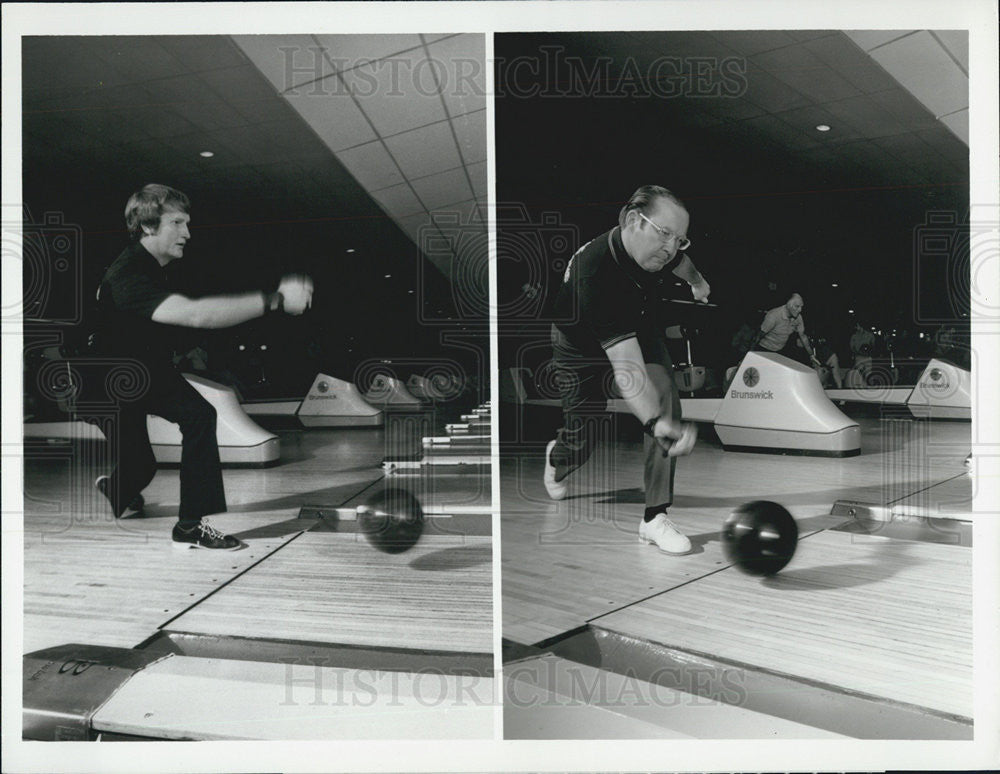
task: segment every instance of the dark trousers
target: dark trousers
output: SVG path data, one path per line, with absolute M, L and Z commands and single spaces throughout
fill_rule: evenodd
M 110 444 L 112 457 L 118 463 L 110 478 L 109 492 L 115 516 L 120 516 L 124 509 L 152 480 L 156 471 L 156 463 L 147 431 L 147 414 L 154 414 L 178 425 L 182 436 L 182 452 L 180 468 L 180 501 L 178 520 L 184 522 L 195 522 L 209 514 L 223 512 L 227 509 L 216 433 L 216 409 L 176 371 L 170 370 L 155 375 L 150 392 L 136 401 L 120 401 L 117 414 L 102 421 L 102 429 Z
M 606 356 L 582 357 L 569 343 L 559 329 L 552 326 L 553 362 L 562 402 L 563 426 L 557 433 L 556 443 L 551 454 L 551 463 L 556 467 L 556 479 L 560 480 L 585 464 L 593 452 L 599 429 L 607 414 L 606 405 L 614 379 L 612 367 Z M 644 355 L 646 377 L 651 379 L 660 397 L 660 415 L 677 420 L 681 418 L 680 396 L 675 384 L 672 362 L 664 340 L 650 337 L 640 339 L 640 347 Z M 664 457 L 661 447 L 652 438 L 644 436 L 644 482 L 646 507 L 670 506 L 673 498 L 676 457 Z

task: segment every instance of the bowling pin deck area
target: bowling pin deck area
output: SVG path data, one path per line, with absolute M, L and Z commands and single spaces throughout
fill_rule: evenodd
M 347 515 L 383 484 L 384 428 L 283 431 L 281 465 L 267 470 L 226 470 L 229 512 L 208 518 L 211 524 L 240 538 L 248 547 L 234 553 L 175 549 L 169 539 L 177 510 L 178 470 L 160 470 L 147 491 L 144 517 L 115 521 L 91 482 L 103 469 L 90 444 L 48 443 L 26 450 L 24 546 L 24 653 L 73 643 L 126 650 L 155 660 L 122 687 L 94 720 L 94 730 L 131 738 L 490 738 L 494 729 L 491 494 L 489 476 L 422 475 L 405 481 L 424 506 L 427 522 L 419 543 L 404 554 L 385 554 L 372 548 Z M 305 681 L 319 680 L 329 687 L 322 712 L 308 709 L 313 694 L 285 706 L 289 662 Z M 429 704 L 418 694 L 421 670 L 434 669 L 442 701 Z M 375 699 L 367 711 L 350 713 L 352 679 L 359 694 Z M 485 694 L 482 702 L 459 706 L 446 700 L 462 690 Z M 320 505 L 327 513 L 307 513 L 304 504 Z M 335 709 L 347 695 L 347 708 Z
M 505 732 L 508 738 L 589 737 L 596 735 L 737 738 L 971 738 L 973 709 L 971 527 L 971 480 L 964 465 L 970 442 L 969 424 L 860 417 L 861 455 L 840 460 L 723 451 L 717 439 L 704 438 L 692 456 L 680 460 L 671 519 L 692 539 L 692 553 L 674 558 L 636 540 L 643 507 L 641 453 L 634 441 L 605 442 L 573 480 L 567 500 L 549 501 L 542 486 L 542 451 L 501 458 L 503 619 L 505 687 Z M 734 507 L 756 498 L 779 501 L 796 517 L 800 533 L 797 551 L 787 567 L 771 579 L 745 575 L 726 561 L 718 537 L 724 518 Z M 602 704 L 597 695 L 626 697 Z

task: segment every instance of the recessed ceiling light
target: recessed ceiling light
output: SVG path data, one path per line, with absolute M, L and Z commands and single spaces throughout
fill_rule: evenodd
M 410 290 L 409 289 L 408 294 L 414 294 L 415 292 L 414 290 Z
M 838 287 L 838 283 L 832 283 L 831 287 L 836 288 Z
M 205 150 L 207 151 L 202 151 L 199 155 L 204 158 L 210 158 L 215 156 L 214 152 Z
M 821 132 L 827 132 L 831 130 L 830 126 L 825 124 L 821 124 L 816 126 L 816 129 Z
M 353 248 L 349 248 L 344 252 L 349 253 L 354 253 L 355 251 L 355 249 Z
M 385 274 L 384 277 L 386 279 L 388 279 L 392 277 L 392 275 L 390 274 Z
M 853 309 L 849 309 L 848 312 L 849 314 L 853 314 L 855 313 Z

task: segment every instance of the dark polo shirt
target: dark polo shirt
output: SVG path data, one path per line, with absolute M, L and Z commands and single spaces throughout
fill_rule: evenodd
M 555 325 L 564 338 L 564 342 L 584 358 L 600 355 L 611 346 L 633 337 L 646 338 L 653 336 L 662 339 L 665 322 L 662 301 L 666 294 L 666 284 L 673 281 L 671 272 L 683 258 L 681 251 L 661 271 L 653 273 L 643 270 L 625 250 L 621 237 L 620 227 L 616 227 L 587 243 L 574 254 L 568 266 L 554 304 Z
M 183 259 L 171 261 L 165 268 L 137 241 L 125 249 L 106 271 L 101 283 L 98 300 L 102 319 L 102 349 L 109 355 L 139 360 L 155 375 L 166 370 L 173 371 L 172 358 L 174 351 L 187 351 L 195 345 L 202 332 L 192 328 L 154 323 L 151 315 L 170 294 L 179 293 L 189 296 L 201 295 L 196 283 L 188 273 Z

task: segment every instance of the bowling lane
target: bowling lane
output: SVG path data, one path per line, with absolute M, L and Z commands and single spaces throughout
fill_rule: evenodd
M 487 514 L 485 535 L 425 535 L 415 547 L 400 555 L 377 552 L 360 534 L 313 531 L 305 533 L 166 626 L 169 631 L 208 636 L 282 640 L 361 646 L 488 654 L 492 649 L 492 553 Z
M 968 442 L 968 424 L 857 416 L 862 433 L 861 454 L 855 457 L 835 458 L 726 452 L 706 433 L 693 454 L 678 463 L 675 503 L 669 515 L 692 540 L 693 553 L 673 558 L 637 542 L 638 525 L 643 510 L 641 446 L 637 440 L 602 444 L 591 461 L 575 476 L 569 499 L 551 502 L 541 485 L 542 452 L 501 460 L 502 521 L 503 637 L 520 644 L 537 644 L 579 628 L 592 619 L 706 575 L 727 566 L 718 541 L 718 531 L 728 510 L 751 499 L 778 500 L 798 519 L 801 535 L 837 526 L 847 517 L 830 515 L 832 504 L 843 499 L 879 504 L 890 503 L 964 472 L 963 457 L 952 452 Z
M 752 578 L 731 568 L 592 621 L 592 625 L 685 652 L 706 655 L 749 670 L 793 677 L 806 695 L 815 684 L 926 709 L 971 723 L 973 712 L 972 580 L 970 548 L 902 541 L 826 530 L 803 538 L 789 566 L 771 579 Z
M 105 500 L 93 489 L 93 480 L 107 469 L 104 444 L 59 442 L 25 445 L 24 553 L 24 652 L 73 641 L 130 648 L 142 643 L 163 624 L 317 522 L 297 519 L 300 506 L 309 501 L 340 505 L 368 489 L 382 478 L 381 462 L 386 448 L 383 429 L 282 431 L 282 464 L 268 469 L 228 469 L 224 472 L 229 512 L 209 517 L 209 522 L 243 539 L 249 549 L 219 555 L 206 551 L 176 551 L 169 535 L 176 518 L 179 470 L 162 467 L 144 494 L 146 501 L 144 517 L 114 521 Z M 443 484 L 433 485 L 434 499 L 444 499 L 461 490 L 472 503 L 488 499 L 480 484 L 472 491 Z

